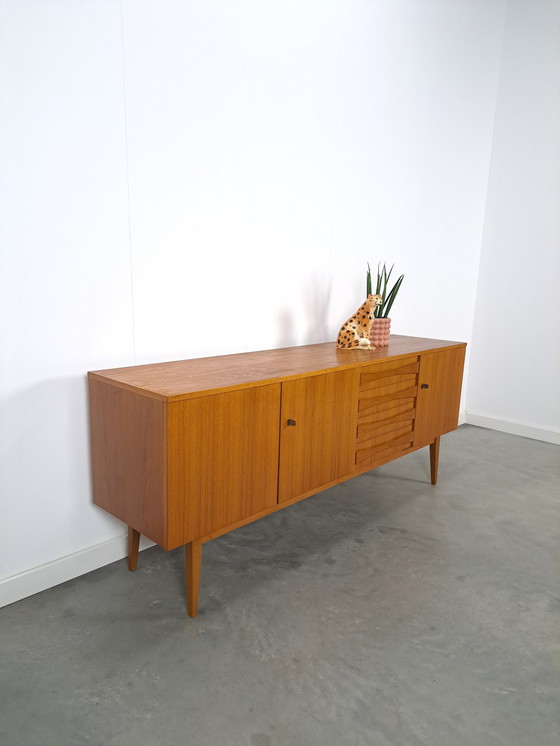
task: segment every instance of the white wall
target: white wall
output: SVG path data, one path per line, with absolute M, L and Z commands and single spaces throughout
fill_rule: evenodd
M 363 299 L 366 261 L 390 260 L 407 275 L 395 323 L 397 331 L 463 339 L 470 334 L 487 179 L 503 17 L 502 3 L 392 2 L 279 2 L 125 3 L 124 32 L 137 361 L 328 340 Z M 203 339 L 192 319 L 216 305 L 219 296 L 226 305 L 228 322 L 221 336 Z M 271 309 L 250 327 L 246 322 L 255 307 Z
M 92 506 L 89 479 L 85 369 L 133 362 L 131 295 L 123 116 L 122 53 L 119 4 L 37 2 L 3 2 L 0 6 L 0 374 L 0 577 L 5 578 L 101 543 L 122 533 L 121 525 Z M 0 585 L 0 601 L 12 598 L 9 586 Z
M 104 367 L 334 339 L 340 325 L 363 299 L 366 262 L 391 261 L 407 276 L 393 314 L 395 332 L 470 341 L 489 170 L 505 6 L 503 1 L 380 1 L 161 2 L 30 0 L 0 0 L 0 170 L 1 324 L 0 602 L 5 603 L 123 555 L 122 525 L 90 504 L 85 371 Z
M 560 290 L 560 2 L 513 0 L 508 4 L 482 250 L 469 378 L 467 421 L 560 444 L 560 317 L 558 301 Z

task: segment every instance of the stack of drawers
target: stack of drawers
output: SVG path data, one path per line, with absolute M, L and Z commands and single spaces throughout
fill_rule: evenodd
M 375 466 L 397 457 L 413 447 L 418 381 L 419 359 L 416 355 L 406 358 L 361 368 L 355 462 L 357 466 Z

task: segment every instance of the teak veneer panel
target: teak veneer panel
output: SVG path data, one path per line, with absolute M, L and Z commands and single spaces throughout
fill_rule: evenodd
M 165 497 L 166 491 L 166 407 L 164 403 L 90 378 L 89 385 L 90 435 L 93 491 L 95 503 L 162 546 L 167 546 Z
M 422 355 L 418 380 L 417 412 L 414 443 L 415 447 L 425 446 L 434 441 L 435 438 L 453 430 L 457 427 L 459 412 L 461 387 L 465 354 L 465 345 L 461 347 Z
M 169 405 L 168 424 L 169 457 L 168 462 L 168 490 L 169 531 L 168 540 L 170 547 L 180 546 L 197 538 L 211 534 L 275 506 L 277 501 L 280 395 L 280 383 L 176 402 Z
M 411 433 L 407 433 L 403 435 L 375 448 L 367 447 L 363 449 L 359 447 L 356 453 L 356 465 L 361 468 L 361 471 L 369 470 L 390 462 L 414 450 L 412 443 L 413 437 Z
M 338 350 L 333 342 L 310 345 L 229 355 L 144 365 L 90 372 L 88 376 L 110 381 L 113 385 L 131 389 L 150 397 L 171 401 L 257 385 L 277 382 L 347 368 L 353 368 L 373 363 L 393 363 L 395 359 L 430 350 L 457 346 L 464 343 L 392 335 L 388 346 L 370 350 Z
M 357 413 L 356 409 L 357 377 L 355 369 L 335 372 L 289 381 L 282 384 L 282 404 L 280 452 L 279 502 L 285 502 L 352 472 Z
M 356 443 L 361 444 L 367 441 L 382 435 L 395 432 L 403 427 L 408 427 L 412 433 L 415 419 L 415 409 L 408 409 L 406 412 L 373 422 L 362 423 L 359 419 L 357 432 Z

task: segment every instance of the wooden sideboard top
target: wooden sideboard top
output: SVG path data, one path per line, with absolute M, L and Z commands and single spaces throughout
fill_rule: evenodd
M 432 350 L 465 346 L 465 343 L 397 335 L 391 335 L 389 345 L 372 350 L 341 350 L 332 342 L 220 356 L 142 365 L 88 372 L 89 378 L 134 391 L 149 397 L 171 402 L 202 395 L 208 392 L 216 393 L 310 375 L 364 365 Z

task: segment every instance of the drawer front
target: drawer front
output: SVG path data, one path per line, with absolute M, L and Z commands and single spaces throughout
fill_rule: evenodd
M 358 467 L 383 463 L 411 448 L 413 444 L 418 384 L 419 358 L 415 356 L 361 369 L 358 403 L 358 412 L 355 463 Z

